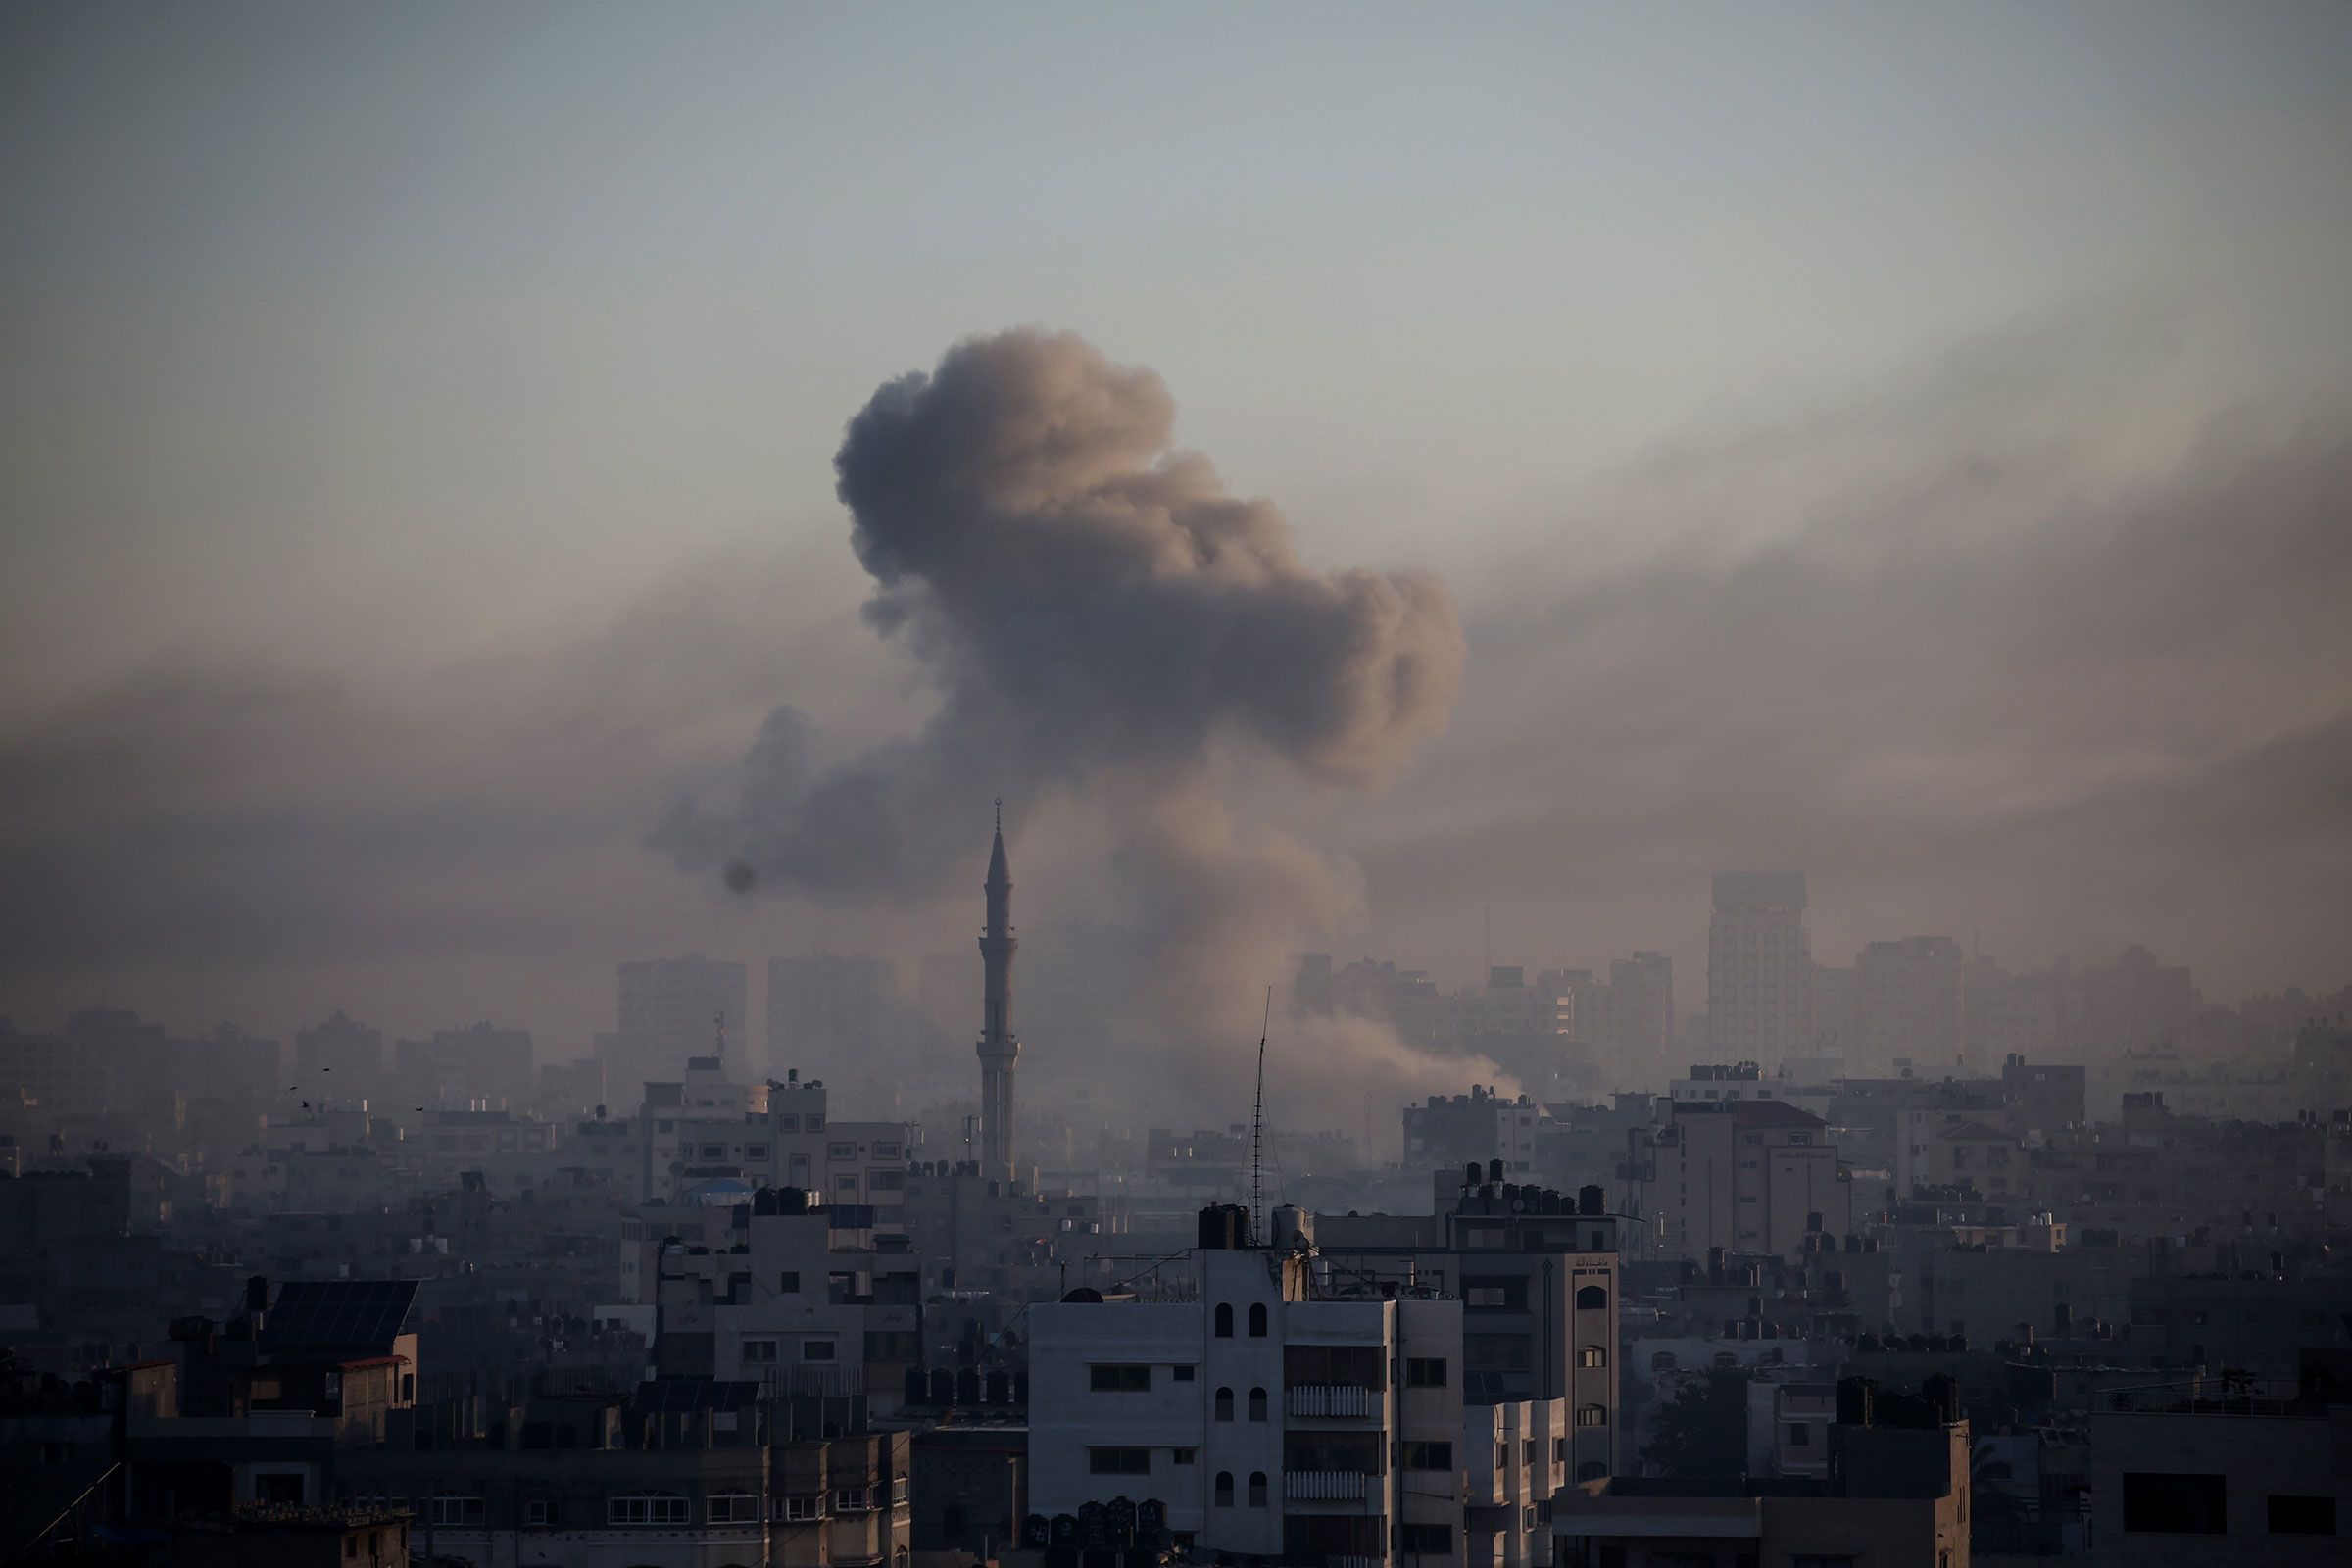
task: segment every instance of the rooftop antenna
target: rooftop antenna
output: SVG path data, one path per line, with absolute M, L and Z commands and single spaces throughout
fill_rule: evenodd
M 1251 1170 L 1250 1215 L 1250 1244 L 1255 1247 L 1263 1236 L 1262 1213 L 1262 1136 L 1265 1053 L 1270 1023 L 1272 989 L 1269 985 L 1258 1046 L 1256 1091 L 1251 1136 Z

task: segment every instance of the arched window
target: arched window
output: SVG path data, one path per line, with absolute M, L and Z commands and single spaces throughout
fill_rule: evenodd
M 1608 1303 L 1606 1288 L 1596 1285 L 1581 1288 L 1576 1295 L 1576 1309 L 1581 1310 L 1605 1309 Z
M 1730 1369 L 1738 1366 L 1739 1360 L 1737 1353 L 1729 1350 L 1717 1351 L 1713 1358 L 1714 1366 L 1719 1369 Z
M 1234 1396 L 1231 1387 L 1219 1387 L 1214 1393 L 1214 1419 L 1220 1422 L 1231 1422 L 1234 1418 Z
M 1268 1501 L 1268 1481 L 1265 1472 L 1252 1472 L 1249 1484 L 1249 1504 L 1253 1507 L 1265 1507 Z
M 1249 1321 L 1249 1333 L 1250 1337 L 1260 1338 L 1266 1337 L 1268 1330 L 1268 1317 L 1267 1308 L 1264 1303 L 1252 1303 L 1250 1308 Z
M 1253 1387 L 1249 1394 L 1249 1419 L 1252 1422 L 1265 1422 L 1268 1418 L 1266 1390 L 1261 1387 Z
M 1607 1363 L 1607 1352 L 1603 1347 L 1596 1345 L 1585 1345 L 1579 1350 L 1578 1363 L 1580 1367 L 1591 1368 L 1606 1367 Z
M 1214 1336 L 1220 1338 L 1231 1338 L 1234 1333 L 1234 1320 L 1232 1306 L 1228 1303 L 1220 1303 L 1215 1307 L 1214 1318 Z
M 1650 1359 L 1650 1369 L 1654 1372 L 1669 1372 L 1677 1369 L 1678 1361 L 1675 1352 L 1661 1349 L 1653 1353 Z
M 1231 1507 L 1234 1501 L 1234 1480 L 1232 1472 L 1220 1472 L 1216 1475 L 1214 1483 L 1214 1505 L 1222 1507 Z
M 1576 1479 L 1581 1482 L 1602 1479 L 1609 1475 L 1609 1467 L 1605 1462 L 1589 1460 L 1579 1465 L 1576 1474 Z

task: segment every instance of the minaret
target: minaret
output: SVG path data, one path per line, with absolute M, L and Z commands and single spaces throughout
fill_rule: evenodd
M 978 943 L 984 961 L 984 1031 L 976 1049 L 982 1067 L 980 1174 L 1009 1183 L 1013 1174 L 1013 1069 L 1019 1047 L 1009 1025 L 1012 958 L 1017 946 L 1009 920 L 1010 878 L 1002 828 L 1002 801 L 997 802 L 997 825 L 986 882 L 987 926 Z

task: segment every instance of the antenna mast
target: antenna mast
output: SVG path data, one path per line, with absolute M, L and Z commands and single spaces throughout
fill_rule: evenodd
M 1272 988 L 1269 986 L 1258 1046 L 1256 1091 L 1252 1124 L 1250 1156 L 1251 1164 L 1250 1210 L 1250 1244 L 1258 1246 L 1264 1236 L 1262 1201 L 1262 1139 L 1265 1054 L 1270 1022 Z

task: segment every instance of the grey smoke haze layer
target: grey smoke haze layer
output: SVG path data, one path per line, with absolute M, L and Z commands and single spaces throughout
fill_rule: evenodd
M 809 726 L 789 708 L 773 713 L 746 760 L 735 804 L 720 811 L 681 803 L 653 839 L 688 868 L 723 874 L 730 885 L 852 900 L 921 896 L 975 880 L 991 796 L 1004 796 L 1011 829 L 1056 798 L 1102 811 L 1115 839 L 1120 897 L 1142 932 L 1154 993 L 1144 1013 L 1193 1069 L 1213 1042 L 1239 1047 L 1264 987 L 1281 979 L 1295 947 L 1330 933 L 1353 907 L 1353 878 L 1293 840 L 1238 829 L 1213 780 L 1220 759 L 1270 759 L 1322 785 L 1376 787 L 1444 723 L 1460 677 L 1464 646 L 1449 595 L 1433 574 L 1311 570 L 1296 557 L 1287 521 L 1269 502 L 1228 496 L 1206 457 L 1171 447 L 1175 407 L 1156 374 L 1113 364 L 1074 334 L 1017 330 L 959 343 L 932 370 L 886 383 L 852 420 L 835 464 L 858 556 L 876 583 L 865 615 L 879 634 L 905 639 L 941 700 L 919 735 L 825 763 Z M 1409 1060 L 1400 1048 L 1358 1042 L 1368 1060 L 1394 1071 Z
M 1726 865 L 1784 861 L 1813 872 L 1816 955 L 1844 963 L 1863 940 L 1922 929 L 1971 937 L 2011 966 L 2101 958 L 2136 939 L 2194 966 L 2209 995 L 2342 983 L 2352 900 L 2352 397 L 2284 396 L 2257 408 L 2216 404 L 2197 360 L 2100 326 L 1984 335 L 1779 416 L 1694 425 L 1658 460 L 1532 507 L 1506 562 L 1472 536 L 1443 559 L 1473 652 L 1446 735 L 1383 793 L 1280 785 L 1305 776 L 1283 761 L 1216 773 L 1231 818 L 1273 825 L 1361 863 L 1364 918 L 1344 946 L 1467 980 L 1493 905 L 1496 960 L 1592 964 L 1641 946 L 1672 952 L 1685 1007 L 1703 994 L 1706 873 Z M 680 564 L 611 609 L 487 628 L 400 664 L 335 646 L 251 662 L 185 657 L 116 688 L 61 691 L 40 710 L 0 717 L 0 1012 L 36 1026 L 101 995 L 187 1026 L 230 1016 L 280 1033 L 342 1005 L 399 1031 L 491 1018 L 533 1025 L 551 1054 L 573 1054 L 612 1020 L 612 961 L 693 947 L 744 959 L 819 945 L 906 956 L 969 942 L 989 794 L 1017 790 L 978 771 L 954 783 L 944 898 L 750 905 L 642 850 L 646 829 L 688 775 L 742 784 L 744 741 L 784 693 L 807 708 L 801 778 L 920 725 L 940 704 L 906 688 L 911 637 L 875 638 L 855 619 L 860 575 L 815 509 L 805 532 Z M 1016 911 L 1040 954 L 1054 849 L 1099 846 L 1057 815 L 1015 843 Z M 1129 810 L 1117 883 L 1178 905 L 1188 882 L 1152 868 L 1139 813 Z M 1352 916 L 1354 875 L 1329 864 L 1319 892 Z M 1255 839 L 1236 831 L 1232 859 L 1250 871 Z M 1181 912 L 1113 911 L 1157 930 Z M 718 834 L 701 862 L 714 872 L 734 846 Z M 1254 996 L 1234 1034 L 1254 1039 Z

